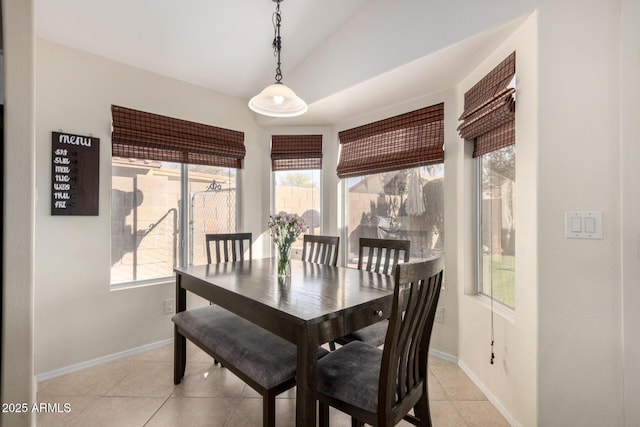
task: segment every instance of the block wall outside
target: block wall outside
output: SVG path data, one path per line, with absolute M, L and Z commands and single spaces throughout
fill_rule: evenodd
M 172 276 L 174 267 L 178 264 L 179 237 L 178 233 L 180 193 L 179 176 L 147 173 L 128 176 L 112 176 L 112 216 L 111 221 L 112 233 L 112 283 Z M 189 253 L 190 259 L 199 264 L 206 262 L 204 243 L 204 234 L 209 233 L 235 232 L 235 189 L 225 189 L 215 193 L 205 191 L 210 183 L 209 179 L 190 179 L 189 190 L 194 208 L 189 227 L 190 248 Z

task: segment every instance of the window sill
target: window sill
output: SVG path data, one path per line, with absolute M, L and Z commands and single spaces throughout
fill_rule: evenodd
M 110 291 L 119 291 L 139 288 L 160 285 L 175 284 L 175 277 L 167 277 L 163 278 L 144 280 L 130 282 L 126 282 L 115 284 L 110 284 Z
M 493 306 L 493 312 L 511 323 L 515 323 L 515 317 L 516 313 L 515 310 L 500 303 L 494 301 Z M 479 304 L 485 307 L 489 310 L 492 308 L 491 299 L 489 296 L 482 294 L 478 294 L 474 295 L 468 295 L 472 298 Z

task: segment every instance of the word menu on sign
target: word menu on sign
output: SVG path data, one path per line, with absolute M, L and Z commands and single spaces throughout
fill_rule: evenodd
M 56 132 L 52 132 L 52 170 L 51 215 L 98 215 L 99 199 L 99 138 Z

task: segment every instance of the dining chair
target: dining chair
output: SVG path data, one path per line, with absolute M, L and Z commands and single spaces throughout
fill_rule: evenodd
M 245 259 L 245 242 L 249 252 L 248 259 L 252 259 L 252 233 L 227 233 L 223 234 L 206 234 L 205 237 L 207 263 L 211 264 L 213 260 L 216 263 L 243 260 Z M 212 254 L 212 243 L 216 251 Z M 213 259 L 212 255 L 216 256 Z
M 339 242 L 339 236 L 330 236 L 305 234 L 303 238 L 303 244 L 302 261 L 311 262 L 319 264 L 323 264 L 333 266 L 337 266 Z
M 416 426 L 431 426 L 427 383 L 428 379 L 427 370 L 429 344 L 442 282 L 444 261 L 442 256 L 431 260 L 401 264 L 396 267 L 392 310 L 383 349 L 358 341 L 352 342 L 332 352 L 318 361 L 318 380 L 319 420 L 322 427 L 329 427 L 329 405 L 352 416 L 352 426 L 360 426 L 365 423 L 381 427 L 392 426 L 404 419 Z M 414 415 L 409 413 L 413 407 Z
M 207 262 L 210 265 L 214 259 L 216 264 L 224 262 L 235 261 L 239 260 L 244 262 L 245 256 L 245 241 L 249 251 L 249 255 L 248 259 L 252 260 L 252 232 L 244 233 L 227 233 L 205 234 L 205 239 Z M 230 312 L 220 312 L 227 316 L 234 317 Z M 220 362 L 214 358 L 214 364 L 216 365 Z M 212 245 L 214 246 L 215 251 L 212 255 Z M 216 258 L 212 257 L 213 254 Z
M 398 264 L 402 256 L 403 262 L 408 262 L 410 257 L 410 240 L 367 238 L 359 238 L 358 269 L 383 274 L 393 274 L 395 268 Z
M 385 274 L 393 274 L 401 258 L 405 263 L 409 261 L 410 255 L 410 240 L 360 238 L 359 245 L 359 250 L 358 269 Z M 335 342 L 344 345 L 353 341 L 361 341 L 375 346 L 379 346 L 383 344 L 386 337 L 388 321 L 383 320 L 339 338 Z

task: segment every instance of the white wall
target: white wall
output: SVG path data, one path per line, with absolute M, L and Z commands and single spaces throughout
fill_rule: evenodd
M 517 52 L 517 187 L 518 237 L 516 241 L 516 316 L 496 316 L 496 365 L 489 365 L 489 310 L 475 296 L 460 296 L 460 364 L 517 424 L 549 426 L 579 425 L 583 426 L 624 425 L 623 395 L 622 290 L 620 269 L 621 243 L 620 203 L 628 196 L 620 191 L 620 2 L 562 2 L 544 1 L 539 4 L 536 29 L 532 20 L 524 26 L 482 66 L 460 85 L 460 96 L 514 48 Z M 564 211 L 595 210 L 603 212 L 605 234 L 603 240 L 577 240 L 564 238 Z M 465 260 L 465 290 L 473 282 L 473 262 Z M 465 201 L 471 201 L 471 178 L 466 178 Z M 637 389 L 629 388 L 628 402 L 637 401 Z M 637 54 L 637 38 L 629 48 Z M 473 239 L 465 239 L 465 247 L 473 247 Z M 628 166 L 637 166 L 637 159 L 628 161 Z M 637 135 L 637 129 L 629 127 L 631 135 Z M 629 112 L 637 115 L 637 106 Z M 471 171 L 471 163 L 464 170 Z M 630 322 L 637 319 L 629 315 Z
M 640 144 L 640 89 L 640 25 L 640 0 L 625 0 L 623 4 L 622 22 L 621 67 L 620 85 L 621 93 L 621 171 L 622 215 L 622 244 L 623 304 L 624 324 L 623 328 L 624 348 L 624 384 L 625 426 L 631 427 L 640 425 L 640 345 L 640 285 L 640 184 Z
M 538 148 L 539 168 L 537 177 L 538 251 L 538 423 L 545 426 L 623 426 L 622 289 L 621 285 L 620 162 L 620 72 L 621 1 L 545 1 L 539 11 L 539 123 Z M 600 240 L 565 239 L 564 234 L 564 211 L 594 210 L 603 212 L 604 239 Z
M 257 239 L 254 254 L 258 257 L 264 253 L 260 233 L 264 230 L 268 213 L 269 186 L 263 178 L 269 169 L 268 150 L 262 130 L 255 125 L 254 117 L 243 100 L 228 97 L 43 40 L 37 40 L 36 174 L 35 281 L 35 372 L 40 374 L 172 337 L 172 323 L 163 310 L 163 299 L 174 297 L 174 283 L 113 291 L 109 289 L 110 277 L 111 116 L 110 105 L 114 104 L 245 132 L 246 158 L 241 176 L 243 212 L 252 213 L 240 219 L 242 229 L 253 232 Z M 100 189 L 99 216 L 50 216 L 51 132 L 59 130 L 100 138 Z
M 475 260 L 474 161 L 471 157 L 472 143 L 466 143 L 465 154 L 460 149 L 456 160 L 463 164 L 461 191 L 464 196 L 461 204 L 463 215 L 458 217 L 457 227 L 465 232 L 458 242 L 463 248 L 459 262 L 463 269 L 462 278 L 458 283 L 459 301 L 459 364 L 480 387 L 511 423 L 532 426 L 537 425 L 537 341 L 536 337 L 538 309 L 537 300 L 537 221 L 535 207 L 537 203 L 536 181 L 537 177 L 537 99 L 538 95 L 537 76 L 537 18 L 535 14 L 525 21 L 507 41 L 461 83 L 458 89 L 458 116 L 462 113 L 464 93 L 513 52 L 516 51 L 516 89 L 517 93 L 516 124 L 516 209 L 518 220 L 516 226 L 516 265 L 515 314 L 497 309 L 494 318 L 495 331 L 494 364 L 490 364 L 491 346 L 491 310 L 487 300 L 475 294 Z
M 33 328 L 34 266 L 34 240 L 33 193 L 35 174 L 35 135 L 34 131 L 35 115 L 35 46 L 33 0 L 2 0 L 5 68 L 4 80 L 5 92 L 4 127 L 4 201 L 3 224 L 4 235 L 3 244 L 3 265 L 2 374 L 2 403 L 32 403 L 34 399 Z M 1 411 L 0 424 L 6 426 L 29 426 L 34 414 Z

